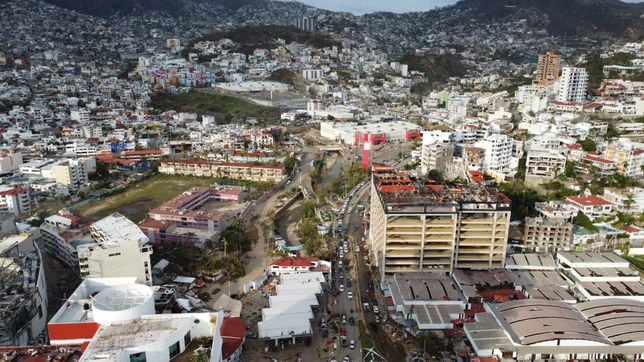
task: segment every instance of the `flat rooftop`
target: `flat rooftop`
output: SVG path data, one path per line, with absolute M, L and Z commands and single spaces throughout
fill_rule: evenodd
M 114 213 L 99 220 L 91 225 L 91 229 L 98 231 L 106 236 L 109 242 L 116 243 L 127 240 L 134 240 L 139 242 L 139 245 L 143 245 L 147 243 L 148 239 L 135 223 L 119 213 Z
M 561 252 L 558 254 L 558 258 L 564 258 L 574 264 L 600 264 L 613 263 L 626 264 L 626 267 L 629 263 L 625 259 L 611 252 L 595 252 L 597 253 L 589 252 Z M 576 265 L 572 265 L 573 267 Z
M 556 266 L 555 260 L 551 254 L 543 253 L 529 253 L 527 254 L 515 254 L 509 255 L 506 259 L 506 269 L 510 270 L 513 269 L 550 269 L 554 270 Z
M 464 297 L 456 287 L 451 278 L 431 273 L 419 273 L 396 273 L 392 282 L 392 293 L 396 302 L 401 302 L 397 296 L 404 301 L 450 301 L 464 300 Z
M 610 281 L 606 282 L 581 282 L 577 284 L 589 293 L 589 295 L 597 297 L 614 297 L 621 296 L 640 297 L 644 298 L 644 284 L 640 281 Z

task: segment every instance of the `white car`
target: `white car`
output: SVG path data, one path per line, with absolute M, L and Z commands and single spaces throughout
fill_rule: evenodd
M 355 349 L 355 342 L 354 340 L 350 340 L 349 347 L 351 349 Z
M 358 252 L 360 251 L 360 246 L 358 245 L 355 246 L 355 251 Z
M 348 299 L 351 299 L 349 300 L 353 299 L 353 295 L 352 291 L 349 291 L 347 295 Z
M 344 284 L 340 284 L 339 286 L 339 290 L 340 292 L 344 292 Z

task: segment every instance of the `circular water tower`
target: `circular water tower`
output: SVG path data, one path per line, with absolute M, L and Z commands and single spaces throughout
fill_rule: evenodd
M 124 285 L 111 287 L 100 292 L 93 297 L 92 308 L 92 314 L 94 321 L 100 324 L 137 319 L 144 315 L 150 315 L 155 314 L 153 289 L 145 285 L 139 284 Z

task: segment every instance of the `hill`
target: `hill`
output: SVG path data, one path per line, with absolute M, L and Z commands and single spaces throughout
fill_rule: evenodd
M 224 38 L 228 38 L 237 44 L 235 51 L 246 54 L 252 54 L 255 49 L 261 48 L 270 49 L 276 46 L 275 41 L 277 38 L 284 39 L 286 43 L 295 42 L 307 44 L 317 47 L 341 46 L 340 42 L 335 40 L 330 35 L 314 32 L 306 32 L 290 26 L 276 25 L 261 25 L 259 26 L 246 26 L 227 31 L 217 31 L 195 40 L 188 47 L 190 49 L 195 42 L 206 40 L 217 41 Z
M 464 76 L 467 70 L 466 66 L 463 63 L 460 56 L 451 54 L 431 55 L 422 55 L 408 54 L 399 59 L 400 63 L 408 64 L 410 70 L 423 72 L 427 78 L 429 83 L 446 81 L 450 77 L 459 77 Z
M 641 18 L 644 14 L 644 5 L 627 3 L 616 0 L 461 0 L 449 9 L 455 14 L 459 14 L 461 18 L 458 22 L 453 22 L 456 27 L 462 22 L 473 21 L 480 23 L 499 22 L 519 16 L 525 18 L 536 25 L 543 25 L 551 35 L 560 36 L 595 36 L 599 34 L 632 38 L 641 38 L 644 33 L 644 22 Z
M 266 4 L 269 0 L 43 0 L 47 3 L 89 15 L 103 17 L 117 14 L 126 15 L 156 11 L 176 15 L 180 14 L 186 5 L 193 3 L 210 3 L 224 9 L 235 11 L 244 6 L 253 6 Z

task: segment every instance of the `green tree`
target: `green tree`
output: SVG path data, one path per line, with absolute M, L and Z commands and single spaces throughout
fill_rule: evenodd
M 575 220 L 575 223 L 591 231 L 598 231 L 598 228 L 595 226 L 593 224 L 589 217 L 582 212 L 579 212 Z
M 581 144 L 583 150 L 587 152 L 592 152 L 597 150 L 597 145 L 595 141 L 590 138 L 587 138 L 579 143 Z

